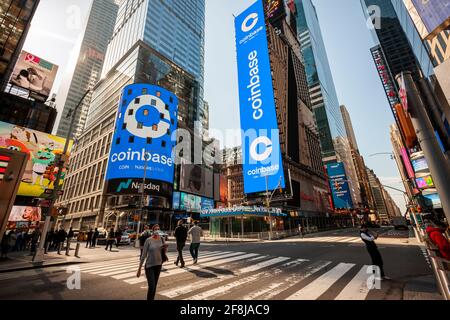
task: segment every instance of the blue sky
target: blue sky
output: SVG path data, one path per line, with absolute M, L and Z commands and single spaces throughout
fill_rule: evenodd
M 387 154 L 370 158 L 370 154 L 392 151 L 389 134 L 389 127 L 394 121 L 369 51 L 374 44 L 373 39 L 367 27 L 359 0 L 343 0 L 339 1 L 321 0 L 312 0 L 316 5 L 323 35 L 340 103 L 346 105 L 350 113 L 361 152 L 365 158 L 367 165 L 374 170 L 384 184 L 403 189 L 395 163 Z M 210 127 L 221 130 L 239 128 L 237 76 L 234 36 L 233 16 L 238 14 L 251 4 L 254 0 L 206 0 L 205 98 L 210 104 Z M 54 87 L 55 92 L 61 87 L 73 67 L 77 50 L 77 43 L 80 39 L 91 0 L 42 0 L 35 17 L 24 48 L 60 66 L 60 71 Z M 394 191 L 390 192 L 403 212 L 405 210 L 403 195 Z

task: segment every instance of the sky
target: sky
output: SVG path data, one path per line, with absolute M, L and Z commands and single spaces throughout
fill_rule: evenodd
M 374 170 L 383 184 L 404 190 L 394 159 L 387 155 L 370 156 L 377 153 L 392 153 L 388 127 L 394 122 L 388 103 L 369 50 L 375 43 L 367 26 L 359 0 L 343 0 L 339 1 L 321 0 L 313 0 L 316 7 L 327 52 L 340 104 L 345 104 L 351 116 L 360 151 L 364 158 L 368 167 Z M 240 128 L 237 78 L 237 69 L 233 15 L 237 15 L 254 2 L 252 0 L 206 0 L 205 78 L 205 99 L 210 104 L 210 127 L 221 131 Z M 90 5 L 92 0 L 41 0 L 24 47 L 28 51 L 60 66 L 53 92 L 63 91 L 69 82 L 77 57 Z M 406 211 L 403 193 L 389 190 L 402 212 Z M 235 140 L 226 144 L 235 145 L 239 142 Z M 62 108 L 62 103 L 58 103 L 59 115 Z

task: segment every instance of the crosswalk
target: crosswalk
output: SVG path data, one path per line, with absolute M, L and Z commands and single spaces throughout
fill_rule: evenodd
M 176 253 L 169 253 L 169 263 L 164 264 L 158 285 L 157 298 L 162 299 L 191 300 L 211 300 L 215 299 L 240 300 L 315 300 L 325 297 L 340 300 L 366 300 L 370 293 L 367 283 L 370 276 L 367 272 L 369 266 L 350 263 L 326 261 L 314 261 L 304 259 L 255 253 L 211 250 L 201 252 L 198 265 L 188 265 L 184 268 L 177 267 L 172 263 L 176 258 Z M 79 266 L 82 273 L 113 279 L 138 288 L 145 289 L 147 285 L 145 276 L 135 277 L 139 262 L 138 256 L 116 260 L 90 263 Z
M 302 242 L 315 242 L 336 243 L 346 243 L 355 244 L 359 243 L 360 244 L 364 244 L 361 239 L 360 237 L 356 237 L 330 236 L 326 236 L 322 237 L 316 237 L 299 239 L 301 243 Z

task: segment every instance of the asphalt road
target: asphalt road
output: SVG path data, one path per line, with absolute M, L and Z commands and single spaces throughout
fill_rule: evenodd
M 386 273 L 392 280 L 382 281 L 379 288 L 369 290 L 367 286 L 368 275 L 367 268 L 371 261 L 364 245 L 358 237 L 356 230 L 344 230 L 311 236 L 304 239 L 294 238 L 270 242 L 240 243 L 205 243 L 201 245 L 199 262 L 198 266 L 193 266 L 187 248 L 185 252 L 186 268 L 181 270 L 173 264 L 175 257 L 175 245 L 171 243 L 169 249 L 169 262 L 164 266 L 158 286 L 156 299 L 225 300 L 281 300 L 288 299 L 299 300 L 332 299 L 357 300 L 385 299 L 399 300 L 403 299 L 403 288 L 408 281 L 417 277 L 430 275 L 431 271 L 419 247 L 408 242 L 408 232 L 395 232 L 390 229 L 383 229 L 378 245 L 384 260 Z M 103 299 L 139 300 L 146 298 L 147 287 L 145 276 L 137 279 L 136 274 L 138 259 L 138 251 L 129 250 L 130 255 L 69 266 L 53 267 L 0 274 L 0 300 L 13 299 L 40 299 L 63 300 L 80 299 L 86 300 Z M 74 278 L 80 270 L 80 289 L 75 288 L 69 289 L 67 283 L 77 284 Z

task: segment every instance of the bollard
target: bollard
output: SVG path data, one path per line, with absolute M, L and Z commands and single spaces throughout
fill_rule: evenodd
M 70 242 L 67 242 L 66 251 L 65 255 L 68 256 L 70 256 L 69 251 L 70 253 Z
M 75 257 L 80 258 L 79 256 L 80 242 L 77 242 L 77 244 L 75 252 Z

